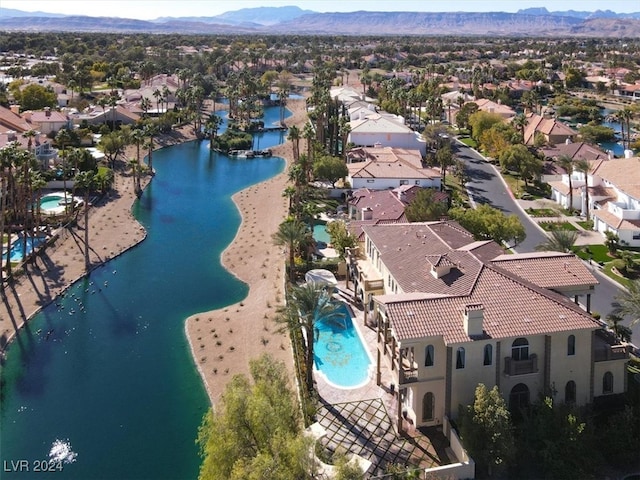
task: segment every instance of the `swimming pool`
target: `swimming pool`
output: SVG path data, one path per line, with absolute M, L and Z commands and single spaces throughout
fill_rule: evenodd
M 23 237 L 20 235 L 17 240 L 12 241 L 11 249 L 10 262 L 18 262 L 22 260 L 25 256 L 24 251 L 24 244 Z M 42 244 L 46 239 L 45 237 L 41 236 L 33 238 L 28 236 L 26 246 L 27 246 L 26 251 L 27 255 L 31 253 L 32 250 Z M 6 260 L 6 252 L 3 252 L 2 256 L 3 260 Z
M 314 353 L 316 369 L 325 376 L 328 381 L 336 387 L 345 388 L 354 388 L 362 385 L 367 382 L 370 367 L 372 362 L 360 336 L 352 320 L 349 310 L 345 304 L 340 301 L 339 312 L 344 313 L 344 317 L 331 321 L 319 320 L 316 325 Z
M 40 206 L 42 213 L 47 214 L 56 214 L 65 212 L 65 197 L 64 192 L 55 192 L 41 197 L 40 202 Z M 77 197 L 73 197 L 67 193 L 66 198 L 67 205 L 69 204 L 74 200 L 78 203 L 82 200 Z
M 328 245 L 331 241 L 330 237 L 326 229 L 326 223 L 316 223 L 313 227 L 313 237 L 316 242 L 322 242 Z

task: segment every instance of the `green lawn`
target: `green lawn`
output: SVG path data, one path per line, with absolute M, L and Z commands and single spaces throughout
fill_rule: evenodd
M 579 221 L 575 222 L 578 223 L 583 229 L 588 230 L 592 230 L 593 226 L 593 221 L 589 220 L 590 221 Z
M 588 260 L 590 258 L 594 261 L 600 263 L 605 263 L 610 262 L 613 258 L 609 256 L 608 251 L 606 246 L 602 244 L 594 244 L 590 245 L 581 247 L 574 247 L 574 252 L 578 256 L 584 260 Z
M 462 137 L 458 139 L 466 145 L 472 148 L 477 148 L 478 145 L 476 141 L 470 137 Z
M 560 217 L 559 212 L 553 209 L 549 208 L 541 208 L 537 209 L 531 208 L 527 208 L 526 213 L 532 217 Z
M 560 230 L 575 231 L 579 230 L 573 225 L 569 222 L 540 222 L 539 225 L 546 231 Z

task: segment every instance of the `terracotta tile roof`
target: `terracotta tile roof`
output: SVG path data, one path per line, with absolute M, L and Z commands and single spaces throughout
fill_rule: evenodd
M 347 159 L 350 163 L 374 161 L 375 162 L 387 162 L 389 163 L 401 161 L 417 168 L 422 168 L 422 157 L 420 151 L 415 149 L 408 149 L 384 146 L 378 147 L 359 147 L 351 149 L 347 154 Z
M 524 135 L 525 144 L 533 144 L 536 132 L 540 132 L 547 136 L 556 136 L 575 137 L 578 133 L 566 125 L 552 118 L 546 118 L 536 114 L 528 114 L 527 117 L 528 123 L 525 128 Z
M 550 186 L 553 189 L 559 192 L 564 195 L 568 195 L 570 190 L 568 184 L 567 184 L 562 181 L 549 181 L 551 182 L 547 182 Z M 576 191 L 576 188 L 574 188 L 574 191 Z
M 616 230 L 640 230 L 640 220 L 626 220 L 618 217 L 609 211 L 606 205 L 602 208 L 593 211 L 593 216 L 597 218 L 606 224 L 610 227 Z
M 540 335 L 546 333 L 599 328 L 600 324 L 568 299 L 559 295 L 523 283 L 502 272 L 484 265 L 479 272 L 473 286 L 468 295 L 442 296 L 426 295 L 422 298 L 417 295 L 411 300 L 396 295 L 376 296 L 375 300 L 385 305 L 387 314 L 396 338 L 400 341 L 438 336 L 442 336 L 446 345 L 474 341 L 465 331 L 463 323 L 463 314 L 466 305 L 480 303 L 484 308 L 483 328 L 486 337 L 496 339 L 535 335 Z
M 8 131 L 15 131 L 19 133 L 23 133 L 33 128 L 31 124 L 27 120 L 21 116 L 13 112 L 9 109 L 0 105 L 0 130 L 6 133 Z
M 608 154 L 596 146 L 583 142 L 577 142 L 575 143 L 566 143 L 560 144 L 547 148 L 542 148 L 541 150 L 545 157 L 556 159 L 564 154 L 575 160 L 585 160 L 608 159 Z
M 48 112 L 40 110 L 31 112 L 31 121 L 34 123 L 43 124 L 41 123 L 52 122 L 58 123 L 61 122 L 69 122 L 69 117 L 65 114 L 58 111 L 50 111 Z
M 593 164 L 591 176 L 598 177 L 614 186 L 619 190 L 640 201 L 640 157 L 631 157 L 598 162 Z
M 363 230 L 379 251 L 383 262 L 394 278 L 401 289 L 405 292 L 425 292 L 449 294 L 458 294 L 467 293 L 473 285 L 475 277 L 481 266 L 481 262 L 470 252 L 454 250 L 457 248 L 474 242 L 473 237 L 454 222 L 428 222 L 390 225 L 364 225 Z M 431 273 L 434 257 L 446 255 L 448 264 L 454 266 L 449 273 L 437 279 Z
M 507 271 L 514 275 L 543 288 L 552 289 L 573 286 L 586 286 L 595 285 L 599 283 L 578 257 L 572 254 L 557 252 L 533 252 L 524 254 L 502 255 L 489 262 L 494 266 Z
M 349 204 L 354 206 L 360 212 L 366 208 L 370 211 L 373 219 L 385 219 L 398 221 L 404 214 L 406 203 L 401 200 L 396 193 L 388 190 L 380 190 L 378 191 L 366 189 L 359 189 L 354 192 Z

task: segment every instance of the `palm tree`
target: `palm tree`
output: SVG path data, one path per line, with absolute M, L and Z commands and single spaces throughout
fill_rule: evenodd
M 289 277 L 292 284 L 295 280 L 295 252 L 305 240 L 309 233 L 306 225 L 297 219 L 289 218 L 279 225 L 278 231 L 274 234 L 273 239 L 275 244 L 281 246 L 286 246 L 289 254 Z
M 566 171 L 568 176 L 569 190 L 569 202 L 568 209 L 570 213 L 573 211 L 573 195 L 572 176 L 574 168 L 573 159 L 569 155 L 563 154 L 558 157 L 557 160 L 558 164 Z
M 611 313 L 621 318 L 628 317 L 631 319 L 629 324 L 626 326 L 631 327 L 640 321 L 640 279 L 635 279 L 629 283 L 627 289 L 621 291 L 616 295 L 612 304 L 613 309 Z
M 591 171 L 591 163 L 587 160 L 583 159 L 575 160 L 575 170 L 579 172 L 584 174 L 585 184 L 585 198 L 586 204 L 585 209 L 586 211 L 585 216 L 587 221 L 591 220 L 590 219 L 589 188 L 588 176 Z
M 293 150 L 294 162 L 298 161 L 300 153 L 299 145 L 300 139 L 300 132 L 297 126 L 294 125 L 289 128 L 289 136 L 286 138 L 292 142 Z
M 306 341 L 305 372 L 305 382 L 309 392 L 313 391 L 314 387 L 313 381 L 314 349 L 316 325 L 319 320 L 336 321 L 345 317 L 338 309 L 339 303 L 332 301 L 331 292 L 325 284 L 307 283 L 301 286 L 293 286 L 289 291 L 287 297 L 287 305 L 280 320 L 292 329 L 300 329 L 304 332 Z
M 556 251 L 565 253 L 570 252 L 578 237 L 578 232 L 574 231 L 559 229 L 555 229 L 550 232 L 550 237 L 544 242 L 534 247 L 538 251 Z
M 513 119 L 511 123 L 516 130 L 520 135 L 520 139 L 521 143 L 525 144 L 524 137 L 525 131 L 528 121 L 526 115 L 522 114 L 517 114 Z
M 89 197 L 91 190 L 96 188 L 97 184 L 96 175 L 91 170 L 78 173 L 75 177 L 75 182 L 79 188 L 84 189 L 84 246 L 85 268 L 88 272 L 90 268 L 89 243 Z
M 632 330 L 627 326 L 620 324 L 624 319 L 620 316 L 612 313 L 607 315 L 605 319 L 609 327 L 614 333 L 617 339 L 627 342 L 631 341 Z
M 66 185 L 67 175 L 66 169 L 67 157 L 67 153 L 65 147 L 70 145 L 72 139 L 69 130 L 63 128 L 58 131 L 55 138 L 56 143 L 62 151 L 62 163 L 63 167 L 62 171 L 63 177 L 63 183 L 64 197 L 65 205 L 67 205 L 67 189 Z
M 207 122 L 205 124 L 205 131 L 208 135 L 210 140 L 209 145 L 210 150 L 213 150 L 215 148 L 216 144 L 215 140 L 219 129 L 222 124 L 222 118 L 214 113 L 212 113 L 208 118 Z

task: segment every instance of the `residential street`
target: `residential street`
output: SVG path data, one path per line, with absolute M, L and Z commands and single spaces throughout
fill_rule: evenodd
M 469 180 L 466 185 L 468 191 L 474 203 L 486 203 L 508 214 L 516 214 L 521 219 L 526 231 L 526 239 L 513 250 L 521 253 L 534 251 L 536 246 L 545 241 L 546 235 L 524 211 L 513 197 L 494 166 L 488 162 L 474 150 L 458 141 L 455 145 L 457 157 L 465 162 L 466 170 Z M 600 283 L 596 288 L 591 300 L 591 310 L 601 313 L 603 319 L 611 310 L 611 302 L 619 290 L 617 284 L 594 268 L 593 273 Z M 633 340 L 640 341 L 640 324 L 636 324 L 633 328 Z

